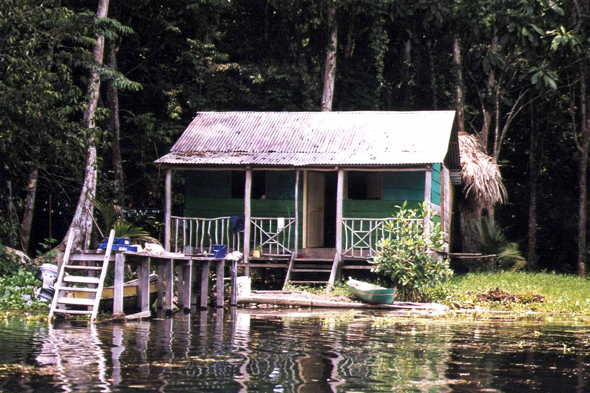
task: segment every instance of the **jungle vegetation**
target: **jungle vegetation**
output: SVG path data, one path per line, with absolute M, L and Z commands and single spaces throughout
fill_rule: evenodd
M 138 0 L 5 0 L 0 3 L 0 144 L 2 183 L 0 194 L 0 243 L 33 254 L 46 239 L 61 241 L 71 226 L 80 231 L 80 244 L 90 240 L 88 215 L 93 198 L 122 205 L 128 215 L 157 237 L 163 218 L 163 175 L 152 162 L 165 153 L 198 111 L 457 110 L 460 129 L 477 137 L 486 153 L 499 164 L 508 197 L 505 204 L 486 208 L 510 239 L 525 251 L 529 268 L 585 274 L 587 254 L 587 175 L 590 134 L 588 75 L 590 68 L 590 0 L 178 0 L 174 1 Z

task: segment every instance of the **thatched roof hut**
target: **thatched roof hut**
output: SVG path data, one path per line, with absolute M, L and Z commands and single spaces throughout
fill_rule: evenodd
M 460 157 L 461 165 L 461 174 L 464 187 L 465 199 L 480 207 L 489 207 L 499 203 L 504 203 L 507 198 L 507 194 L 498 165 L 494 158 L 486 154 L 477 136 L 463 132 L 459 132 Z

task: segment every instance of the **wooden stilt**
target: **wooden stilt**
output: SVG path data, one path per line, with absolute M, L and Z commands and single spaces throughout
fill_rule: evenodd
M 202 264 L 201 285 L 200 292 L 200 307 L 204 309 L 207 308 L 208 302 L 208 285 L 209 279 L 210 261 L 203 261 Z
M 123 297 L 124 277 L 124 273 L 125 255 L 121 253 L 117 253 L 115 257 L 114 276 L 114 283 L 113 306 L 113 314 L 123 313 Z
M 224 303 L 224 272 L 225 262 L 222 258 L 216 261 L 216 305 L 219 309 L 219 307 L 223 307 Z

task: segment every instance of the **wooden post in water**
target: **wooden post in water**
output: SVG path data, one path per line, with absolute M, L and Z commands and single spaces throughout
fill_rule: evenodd
M 122 253 L 115 253 L 114 276 L 114 284 L 113 307 L 113 314 L 123 313 L 123 305 L 124 289 L 123 291 L 124 283 L 124 273 L 125 255 Z
M 200 292 L 200 308 L 205 309 L 207 308 L 208 286 L 209 277 L 210 271 L 210 264 L 209 260 L 204 260 L 201 265 L 202 267 L 201 279 Z

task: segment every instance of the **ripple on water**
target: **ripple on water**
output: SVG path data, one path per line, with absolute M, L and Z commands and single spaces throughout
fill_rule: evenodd
M 535 389 L 546 391 L 588 390 L 585 376 L 589 372 L 590 327 L 573 323 L 555 324 L 439 321 L 423 319 L 387 319 L 387 323 L 379 322 L 368 313 L 328 312 L 291 313 L 213 310 L 166 319 L 130 322 L 123 325 L 101 324 L 95 325 L 63 323 L 49 329 L 44 323 L 30 324 L 23 319 L 13 318 L 0 324 L 0 390 L 71 391 L 120 391 L 132 389 L 143 391 L 318 391 L 433 391 L 460 390 L 511 391 Z

